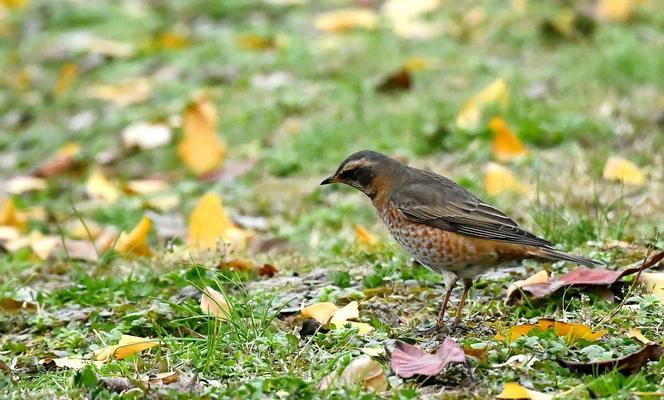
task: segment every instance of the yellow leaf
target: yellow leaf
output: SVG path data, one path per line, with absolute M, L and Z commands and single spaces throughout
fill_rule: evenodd
M 328 323 L 335 313 L 339 310 L 337 306 L 330 302 L 321 302 L 323 303 L 318 303 L 305 307 L 301 307 L 301 313 L 303 317 L 308 318 L 314 319 L 322 325 L 324 325 Z
M 108 203 L 113 203 L 120 197 L 120 190 L 112 183 L 108 179 L 101 171 L 93 171 L 90 175 L 86 183 L 86 190 L 89 196 L 94 199 L 98 199 Z
M 650 344 L 654 342 L 644 336 L 642 332 L 637 328 L 632 328 L 627 334 L 627 336 L 636 340 L 644 344 Z
M 95 222 L 90 220 L 84 219 L 77 219 L 67 223 L 65 226 L 65 229 L 69 237 L 76 239 L 94 239 L 98 237 L 102 231 L 102 228 Z
M 245 34 L 247 35 L 240 36 L 237 41 L 239 46 L 244 49 L 258 51 L 268 50 L 273 49 L 278 47 L 276 42 L 274 38 L 269 36 L 263 36 L 255 34 Z
M 101 368 L 103 366 L 103 362 L 84 359 L 78 358 L 46 358 L 40 360 L 39 364 L 46 366 L 53 364 L 58 368 L 75 369 L 81 369 L 87 365 L 94 364 L 97 368 Z
M 117 345 L 108 346 L 98 350 L 94 353 L 96 361 L 107 361 L 114 357 L 117 359 L 121 360 L 128 356 L 159 345 L 159 341 L 154 339 L 149 339 L 127 335 L 123 335 Z
M 141 180 L 131 180 L 125 183 L 125 189 L 128 193 L 145 195 L 157 193 L 161 192 L 169 188 L 168 182 L 158 179 L 143 179 Z
M 507 290 L 506 295 L 508 299 L 514 291 L 521 287 L 525 285 L 539 283 L 543 283 L 547 282 L 549 277 L 547 271 L 542 270 L 526 279 L 517 281 L 510 284 Z
M 186 35 L 176 32 L 168 31 L 160 34 L 157 40 L 158 46 L 163 49 L 170 50 L 182 49 L 189 46 L 190 42 Z
M 608 331 L 604 330 L 593 332 L 591 328 L 581 323 L 569 323 L 551 320 L 552 319 L 542 318 L 535 324 L 530 324 L 518 325 L 510 328 L 508 336 L 512 342 L 522 336 L 526 336 L 532 331 L 536 329 L 542 331 L 550 329 L 557 335 L 565 338 L 568 342 L 573 343 L 581 339 L 585 339 L 590 341 L 594 341 L 605 335 Z M 499 340 L 504 340 L 505 336 L 498 334 L 495 337 Z
M 152 94 L 153 87 L 149 80 L 142 78 L 138 78 L 129 80 L 113 85 L 95 85 L 88 88 L 87 93 L 89 97 L 110 102 L 120 106 L 126 106 L 147 100 Z
M 359 8 L 347 8 L 330 11 L 320 14 L 316 17 L 314 25 L 318 29 L 323 31 L 338 32 L 351 30 L 357 28 L 372 29 L 376 27 L 378 23 L 378 17 L 375 12 L 369 9 Z
M 27 223 L 25 215 L 17 210 L 14 201 L 11 199 L 6 199 L 0 209 L 0 226 L 7 226 L 15 228 L 20 231 L 24 231 L 27 226 Z
M 196 174 L 200 175 L 217 169 L 221 165 L 226 153 L 226 147 L 223 141 L 219 137 L 217 133 L 218 119 L 217 113 L 213 104 L 207 96 L 200 96 L 189 105 L 184 112 L 183 119 L 183 126 L 184 136 L 178 144 L 177 148 L 179 157 L 190 170 Z
M 500 78 L 494 81 L 483 89 L 466 103 L 458 115 L 456 122 L 457 126 L 463 129 L 472 130 L 478 127 L 481 117 L 482 110 L 487 106 L 495 103 L 506 104 L 508 101 L 508 89 L 504 80 Z
M 523 144 L 508 126 L 505 120 L 499 117 L 494 117 L 489 124 L 494 133 L 493 146 L 493 151 L 496 158 L 501 161 L 509 161 L 515 158 L 526 155 L 528 151 Z
M 7 192 L 13 194 L 20 194 L 28 192 L 35 191 L 43 190 L 47 188 L 47 183 L 44 179 L 31 176 L 16 176 L 5 182 Z
M 136 148 L 144 150 L 152 149 L 166 145 L 171 141 L 171 131 L 168 125 L 152 123 L 139 122 L 128 126 L 123 130 L 122 135 L 125 147 L 130 148 Z
M 344 326 L 349 324 L 353 328 L 358 329 L 358 334 L 363 335 L 367 334 L 375 330 L 374 327 L 366 323 L 351 321 L 344 321 L 330 324 L 336 329 L 341 328 Z
M 63 65 L 60 74 L 60 76 L 57 82 L 53 91 L 56 96 L 60 96 L 68 91 L 78 74 L 78 66 L 73 63 L 67 63 Z
M 624 21 L 630 18 L 633 12 L 634 0 L 599 0 L 597 7 L 599 17 L 605 20 L 614 21 Z
M 202 312 L 213 315 L 223 320 L 227 320 L 230 315 L 230 307 L 226 299 L 223 294 L 208 286 L 207 285 L 201 297 L 200 306 Z
M 392 20 L 399 20 L 412 19 L 420 16 L 426 13 L 436 10 L 442 4 L 442 0 L 387 0 L 382 7 L 382 13 L 388 18 Z
M 361 225 L 357 224 L 355 227 L 356 236 L 358 243 L 368 245 L 373 245 L 377 243 L 377 239 L 370 233 Z
M 132 231 L 128 233 L 122 232 L 116 244 L 116 249 L 119 253 L 126 254 L 131 254 L 141 256 L 148 256 L 152 254 L 148 241 L 148 235 L 152 227 L 152 221 L 147 217 L 145 215 Z
M 664 298 L 664 272 L 654 273 L 642 272 L 639 277 L 638 281 L 645 285 L 648 291 L 652 292 L 652 294 L 661 298 Z
M 611 181 L 619 181 L 630 185 L 639 186 L 645 184 L 645 177 L 643 173 L 635 164 L 623 158 L 615 156 L 610 156 L 604 167 L 603 174 L 604 178 Z
M 486 166 L 484 184 L 486 193 L 493 196 L 497 195 L 504 192 L 514 192 L 523 194 L 527 194 L 531 192 L 531 188 L 527 185 L 522 183 L 514 176 L 510 170 L 498 164 L 491 162 Z
M 10 9 L 19 9 L 27 7 L 30 3 L 30 0 L 1 0 L 0 2 L 0 6 L 2 6 L 6 7 Z
M 350 319 L 355 319 L 359 318 L 358 301 L 353 301 L 348 304 L 340 309 L 336 310 L 329 322 L 333 324 L 343 323 Z
M 228 242 L 234 246 L 240 248 L 245 247 L 247 241 L 250 236 L 249 233 L 235 226 L 226 215 L 219 196 L 213 193 L 208 193 L 200 198 L 189 218 L 188 239 L 188 244 L 197 250 L 216 249 L 218 239 Z
M 386 353 L 385 347 L 381 346 L 377 346 L 373 347 L 365 347 L 360 349 L 363 353 L 372 357 L 377 357 L 385 355 Z
M 509 382 L 505 384 L 503 390 L 497 397 L 499 399 L 519 399 L 542 400 L 548 400 L 553 398 L 553 395 L 548 394 L 524 388 L 524 387 L 515 382 Z

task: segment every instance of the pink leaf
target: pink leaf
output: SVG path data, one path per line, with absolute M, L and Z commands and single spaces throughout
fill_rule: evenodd
M 450 363 L 461 363 L 465 362 L 465 355 L 462 349 L 450 338 L 446 338 L 444 342 L 436 352 L 435 354 L 428 353 L 418 347 L 401 342 L 397 342 L 397 346 L 392 355 L 390 365 L 393 371 L 400 377 L 407 378 L 417 375 L 433 376 L 438 374 L 444 370 Z

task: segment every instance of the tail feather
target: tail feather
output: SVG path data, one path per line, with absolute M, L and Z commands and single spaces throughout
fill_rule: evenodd
M 552 260 L 562 260 L 584 265 L 589 267 L 593 267 L 603 265 L 601 262 L 586 258 L 572 255 L 559 250 L 547 248 L 540 248 L 533 252 L 533 255 L 547 259 Z

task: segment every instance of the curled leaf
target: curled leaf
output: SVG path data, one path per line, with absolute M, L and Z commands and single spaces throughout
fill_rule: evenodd
M 344 368 L 340 375 L 337 370 L 323 378 L 318 386 L 319 389 L 324 390 L 334 385 L 352 387 L 360 384 L 364 389 L 372 390 L 378 392 L 384 392 L 387 388 L 387 377 L 381 365 L 372 359 L 367 355 L 363 355 L 352 360 L 348 366 Z
M 116 250 L 123 254 L 132 254 L 140 256 L 148 256 L 152 254 L 148 241 L 148 235 L 152 227 L 152 222 L 149 217 L 144 216 L 134 229 L 128 233 L 122 232 L 116 244 Z
M 95 359 L 98 361 L 107 361 L 113 357 L 119 360 L 121 360 L 130 355 L 144 351 L 153 347 L 159 346 L 159 341 L 155 339 L 149 339 L 127 335 L 123 335 L 117 345 L 108 346 L 98 350 L 95 353 Z
M 506 293 L 507 301 L 509 301 L 515 291 L 520 288 L 526 285 L 532 284 L 543 283 L 547 282 L 549 277 L 547 270 L 542 270 L 528 278 L 524 280 L 520 280 L 512 283 L 509 286 Z
M 322 325 L 327 324 L 333 316 L 339 309 L 336 305 L 330 302 L 321 302 L 323 303 L 318 303 L 305 307 L 301 308 L 301 313 L 303 317 L 308 318 L 314 319 Z
M 450 363 L 465 363 L 465 354 L 462 348 L 452 339 L 448 337 L 444 341 L 435 354 L 428 353 L 418 347 L 401 342 L 397 342 L 396 348 L 392 353 L 390 364 L 393 371 L 399 376 L 405 378 L 409 378 L 415 375 L 434 376 L 445 370 Z
M 230 306 L 223 294 L 208 286 L 206 286 L 201 298 L 200 305 L 201 310 L 205 313 L 213 315 L 223 320 L 227 320 L 230 315 Z

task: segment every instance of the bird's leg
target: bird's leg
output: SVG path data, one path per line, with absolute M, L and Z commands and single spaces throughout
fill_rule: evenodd
M 453 278 L 450 283 L 442 305 L 439 312 L 437 320 L 437 326 L 440 330 L 445 326 L 444 318 L 447 306 L 452 292 L 456 284 L 457 280 L 457 276 L 453 274 Z
M 453 325 L 458 325 L 461 320 L 462 315 L 462 311 L 464 306 L 469 289 L 471 288 L 473 283 L 471 278 L 464 278 L 463 281 L 463 286 L 464 284 L 462 296 L 459 303 Z

